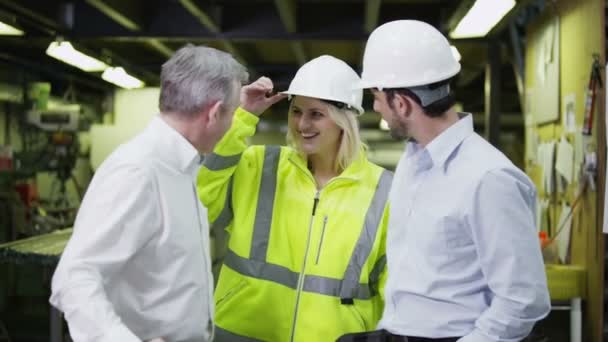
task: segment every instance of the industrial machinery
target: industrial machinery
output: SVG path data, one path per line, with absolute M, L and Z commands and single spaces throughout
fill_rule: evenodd
M 79 153 L 78 132 L 81 126 L 81 106 L 77 104 L 49 104 L 50 85 L 46 83 L 34 83 L 29 86 L 24 104 L 14 110 L 13 117 L 18 117 L 18 130 L 22 147 L 17 151 L 11 151 L 10 156 L 6 152 L 0 171 L 0 182 L 2 186 L 0 193 L 0 209 L 4 218 L 0 224 L 10 228 L 8 233 L 0 237 L 0 241 L 9 240 L 46 233 L 56 229 L 72 226 L 78 203 L 68 196 L 66 185 L 72 180 L 76 189 L 81 189 L 72 175 Z M 36 176 L 42 173 L 51 174 L 52 183 L 50 196 L 44 202 L 40 198 L 36 184 Z

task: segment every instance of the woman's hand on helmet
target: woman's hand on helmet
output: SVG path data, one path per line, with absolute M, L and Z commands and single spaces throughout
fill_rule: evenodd
M 240 106 L 245 110 L 251 113 L 259 116 L 260 115 L 275 103 L 287 97 L 287 95 L 281 94 L 273 94 L 274 85 L 270 79 L 266 77 L 261 77 L 247 86 L 242 87 L 240 98 Z

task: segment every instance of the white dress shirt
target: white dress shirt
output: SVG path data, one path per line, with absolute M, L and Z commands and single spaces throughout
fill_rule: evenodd
M 161 337 L 168 342 L 197 342 L 210 340 L 212 333 L 213 302 L 212 297 L 213 281 L 210 264 L 207 211 L 199 202 L 194 183 L 199 167 L 200 156 L 194 147 L 180 134 L 164 122 L 160 117 L 156 117 L 143 132 L 111 154 L 98 170 L 90 184 L 77 216 L 72 237 L 63 253 L 53 278 L 50 303 L 64 312 L 73 341 L 122 342 L 146 340 Z
M 459 342 L 519 341 L 529 334 L 535 322 L 546 316 L 550 307 L 545 271 L 535 227 L 535 188 L 531 181 L 500 152 L 473 131 L 472 115 L 468 114 L 437 137 L 424 148 L 411 141 L 397 167 L 390 196 L 391 207 L 387 240 L 388 277 L 385 289 L 385 309 L 378 327 L 396 334 L 432 338 L 464 336 Z

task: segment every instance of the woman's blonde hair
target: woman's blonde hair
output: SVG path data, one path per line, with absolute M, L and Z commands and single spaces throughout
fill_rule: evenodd
M 367 146 L 361 141 L 356 111 L 347 107 L 341 109 L 324 101 L 319 99 L 325 106 L 331 120 L 335 122 L 337 126 L 341 128 L 342 132 L 338 150 L 334 165 L 335 171 L 340 172 L 344 170 L 359 157 L 362 152 Z M 296 133 L 290 124 L 289 124 L 286 138 L 287 144 L 300 153 L 302 153 L 294 137 Z M 289 113 L 288 120 L 291 121 L 292 114 L 293 98 L 289 107 Z

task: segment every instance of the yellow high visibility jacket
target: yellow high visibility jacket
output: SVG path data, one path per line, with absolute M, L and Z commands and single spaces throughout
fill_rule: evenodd
M 288 147 L 268 146 L 247 147 L 245 139 L 254 134 L 258 117 L 239 108 L 235 114 L 232 126 L 210 155 L 205 158 L 197 182 L 199 197 L 208 209 L 212 230 L 226 228 L 229 234 L 227 248 L 215 293 L 215 341 L 334 341 L 343 334 L 375 329 L 383 308 L 382 290 L 385 276 L 385 240 L 388 220 L 387 199 L 393 174 L 367 160 L 364 154 L 319 191 L 304 159 L 294 150 Z

